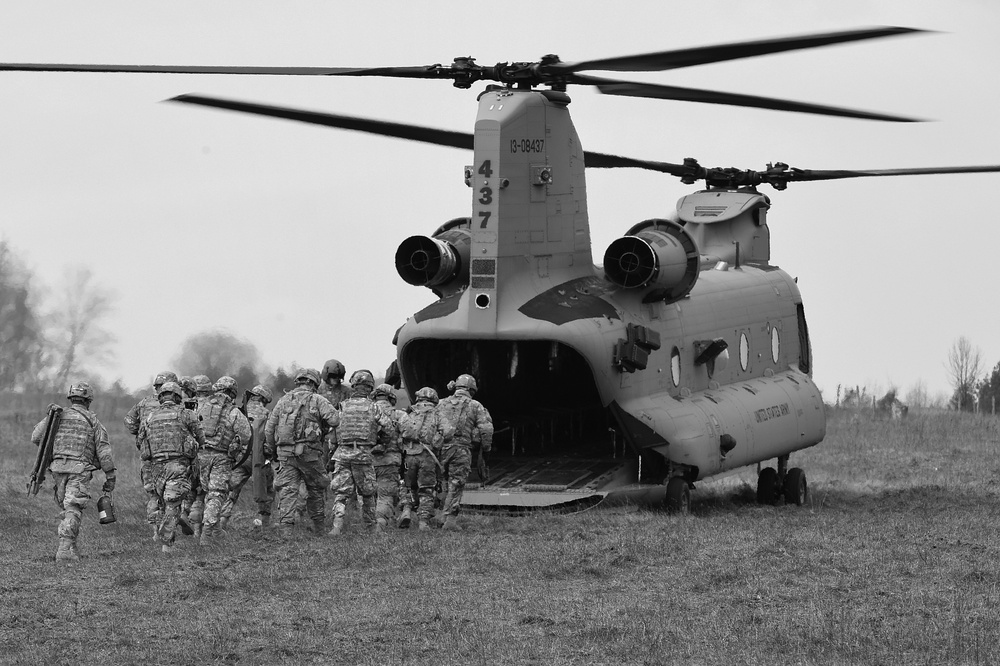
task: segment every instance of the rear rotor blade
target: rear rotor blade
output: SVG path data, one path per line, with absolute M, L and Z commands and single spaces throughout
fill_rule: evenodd
M 837 107 L 749 95 L 663 85 L 611 80 L 579 75 L 573 75 L 572 80 L 593 85 L 603 94 L 656 99 L 664 99 L 746 107 L 834 116 L 898 122 L 921 122 L 918 119 Z
M 927 31 L 904 27 L 882 26 L 872 28 L 734 43 L 612 58 L 599 59 L 573 63 L 555 63 L 550 65 L 551 71 L 570 73 L 587 70 L 628 72 L 637 71 L 660 71 L 789 51 L 812 48 L 833 44 L 923 32 Z
M 401 123 L 397 123 L 331 113 L 309 111 L 213 97 L 195 94 L 188 94 L 172 98 L 167 101 L 204 106 L 245 113 L 285 119 L 312 124 L 357 131 L 443 146 L 473 150 L 475 137 L 471 134 Z M 687 167 L 660 162 L 648 161 L 589 151 L 585 151 L 584 156 L 586 168 L 641 168 L 680 176 L 690 171 Z

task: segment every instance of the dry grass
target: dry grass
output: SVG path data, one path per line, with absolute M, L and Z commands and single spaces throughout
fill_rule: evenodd
M 33 454 L 25 444 L 27 425 L 0 421 L 0 600 L 0 661 L 7 663 L 155 663 L 658 664 L 774 664 L 995 663 L 1000 661 L 1000 468 L 997 421 L 955 414 L 915 415 L 903 424 L 877 423 L 842 412 L 832 415 L 827 442 L 792 459 L 810 475 L 811 502 L 803 508 L 756 506 L 752 472 L 698 488 L 689 518 L 635 508 L 597 509 L 573 515 L 518 518 L 467 516 L 465 533 L 396 532 L 373 539 L 356 527 L 341 541 L 301 534 L 289 541 L 251 533 L 244 503 L 225 545 L 201 550 L 186 540 L 172 557 L 162 557 L 147 535 L 131 444 L 119 428 L 112 428 L 122 469 L 116 525 L 99 526 L 91 509 L 85 517 L 81 546 L 86 558 L 72 568 L 54 565 L 56 510 L 49 496 L 25 499 L 24 482 Z

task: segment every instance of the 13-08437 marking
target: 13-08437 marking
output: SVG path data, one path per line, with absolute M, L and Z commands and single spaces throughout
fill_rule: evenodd
M 544 151 L 544 139 L 510 139 L 510 151 L 512 154 L 521 153 L 539 153 Z

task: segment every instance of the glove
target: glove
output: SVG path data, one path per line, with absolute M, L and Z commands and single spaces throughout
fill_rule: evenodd
M 106 479 L 102 487 L 102 491 L 107 494 L 113 492 L 116 484 L 116 476 L 114 472 L 109 472 L 111 473 L 106 474 Z

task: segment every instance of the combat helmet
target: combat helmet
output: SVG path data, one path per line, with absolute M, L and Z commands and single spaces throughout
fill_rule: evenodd
M 88 382 L 78 382 L 70 386 L 66 397 L 71 400 L 79 400 L 90 401 L 94 398 L 94 393 L 92 388 Z
M 428 387 L 424 387 L 415 392 L 415 402 L 430 402 L 435 405 L 437 405 L 439 401 L 439 397 L 435 389 Z
M 474 377 L 468 374 L 461 374 L 453 383 L 452 381 L 450 388 L 454 391 L 464 388 L 469 391 L 470 394 L 475 394 L 478 389 L 477 383 Z
M 296 384 L 307 382 L 312 383 L 314 388 L 318 388 L 321 382 L 320 375 L 315 369 L 302 369 L 297 374 L 294 380 Z
M 272 401 L 273 395 L 272 391 L 267 387 L 261 384 L 258 384 L 249 391 L 253 395 L 260 396 L 262 404 L 267 405 Z
M 207 375 L 197 375 L 192 378 L 195 385 L 196 394 L 206 395 L 212 392 L 213 385 L 210 379 Z
M 322 379 L 328 381 L 331 379 L 338 379 L 343 380 L 346 374 L 346 368 L 339 360 L 331 359 L 324 364 L 322 372 Z
M 164 395 L 170 393 L 176 396 L 176 402 L 178 403 L 183 400 L 183 394 L 181 386 L 177 382 L 171 381 L 167 381 L 160 385 L 160 386 L 157 390 L 157 396 L 162 404 Z
M 396 406 L 397 398 L 394 388 L 390 384 L 383 383 L 375 388 L 370 397 L 373 400 L 386 399 L 391 405 Z
M 153 387 L 158 390 L 164 382 L 178 382 L 178 376 L 174 372 L 166 371 L 156 375 L 153 382 Z
M 236 380 L 229 376 L 223 376 L 216 381 L 212 388 L 216 392 L 226 392 L 232 397 L 236 396 L 238 392 L 238 384 Z
M 370 370 L 360 369 L 353 373 L 350 379 L 350 384 L 353 389 L 357 389 L 366 385 L 369 391 L 374 390 L 374 377 Z

